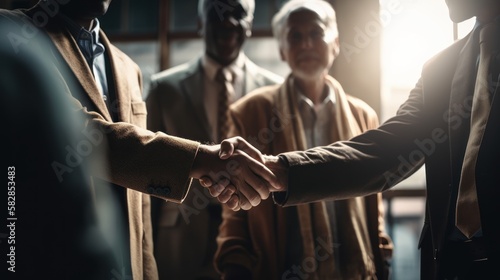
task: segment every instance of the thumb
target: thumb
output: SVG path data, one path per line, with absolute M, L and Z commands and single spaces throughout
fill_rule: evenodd
M 234 138 L 230 138 L 222 141 L 220 145 L 219 158 L 222 159 L 228 159 L 234 153 L 235 147 L 236 145 L 237 147 L 237 143 L 234 139 L 233 141 Z
M 221 146 L 219 155 L 221 159 L 226 159 L 230 157 L 234 153 L 235 149 L 241 150 L 246 153 L 251 157 L 260 162 L 263 163 L 264 161 L 262 154 L 258 149 L 253 146 L 240 136 L 229 138 L 221 142 Z

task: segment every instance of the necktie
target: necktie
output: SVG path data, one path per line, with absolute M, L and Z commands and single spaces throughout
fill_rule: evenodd
M 218 96 L 218 106 L 217 113 L 218 111 L 217 126 L 217 130 L 218 132 L 217 137 L 217 141 L 219 142 L 226 138 L 228 133 L 229 127 L 229 111 L 230 99 L 234 94 L 234 89 L 232 83 L 232 74 L 228 69 L 220 68 L 216 76 L 216 80 L 221 84 L 222 89 Z
M 477 74 L 471 114 L 471 123 L 469 136 L 464 157 L 459 188 L 456 209 L 456 226 L 464 235 L 470 238 L 480 230 L 481 226 L 479 208 L 476 189 L 475 174 L 475 170 L 478 152 L 487 122 L 491 106 L 488 77 L 490 66 L 494 51 L 498 49 L 495 36 L 498 34 L 496 24 L 492 24 L 485 25 L 480 32 L 480 57 Z

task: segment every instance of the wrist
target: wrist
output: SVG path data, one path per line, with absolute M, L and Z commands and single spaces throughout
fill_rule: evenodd
M 207 173 L 206 170 L 209 165 L 210 160 L 213 159 L 214 155 L 217 156 L 216 154 L 218 149 L 214 146 L 202 144 L 199 147 L 196 154 L 190 171 L 189 176 L 196 179 L 199 179 Z
M 286 191 L 288 186 L 288 163 L 280 157 L 278 156 L 269 156 L 265 155 L 264 157 L 265 161 L 265 165 L 274 173 L 277 178 L 280 184 L 283 188 L 279 190 L 272 190 L 275 191 Z

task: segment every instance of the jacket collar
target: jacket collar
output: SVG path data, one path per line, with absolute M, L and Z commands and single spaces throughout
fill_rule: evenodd
M 188 67 L 186 70 L 186 76 L 181 80 L 180 85 L 183 94 L 187 97 L 194 108 L 194 113 L 197 117 L 203 128 L 206 135 L 210 136 L 209 125 L 208 120 L 206 116 L 207 114 L 204 106 L 203 97 L 203 74 L 204 72 L 202 64 L 202 57 L 200 57 L 190 62 Z
M 95 107 L 98 112 L 108 121 L 112 121 L 111 116 L 94 80 L 88 78 L 93 76 L 92 72 L 71 33 L 65 26 L 64 22 L 56 15 L 48 19 L 44 29 L 47 34 L 71 71 L 72 71 L 83 90 Z M 41 9 L 39 5 L 37 5 L 25 12 L 31 18 L 35 13 Z M 100 35 L 104 46 L 109 50 L 109 42 L 101 30 Z

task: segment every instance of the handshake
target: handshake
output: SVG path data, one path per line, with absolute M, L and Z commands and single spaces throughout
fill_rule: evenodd
M 261 201 L 268 198 L 271 192 L 282 191 L 286 191 L 287 181 L 288 176 L 287 169 L 277 156 L 270 156 L 264 155 L 257 149 L 251 145 L 241 137 L 234 137 L 224 140 L 218 145 L 201 145 L 195 158 L 191 171 L 190 176 L 199 180 L 202 186 L 207 188 L 212 196 L 217 198 L 219 202 L 224 203 L 230 208 L 235 211 L 242 209 L 247 210 L 255 206 L 259 205 Z

